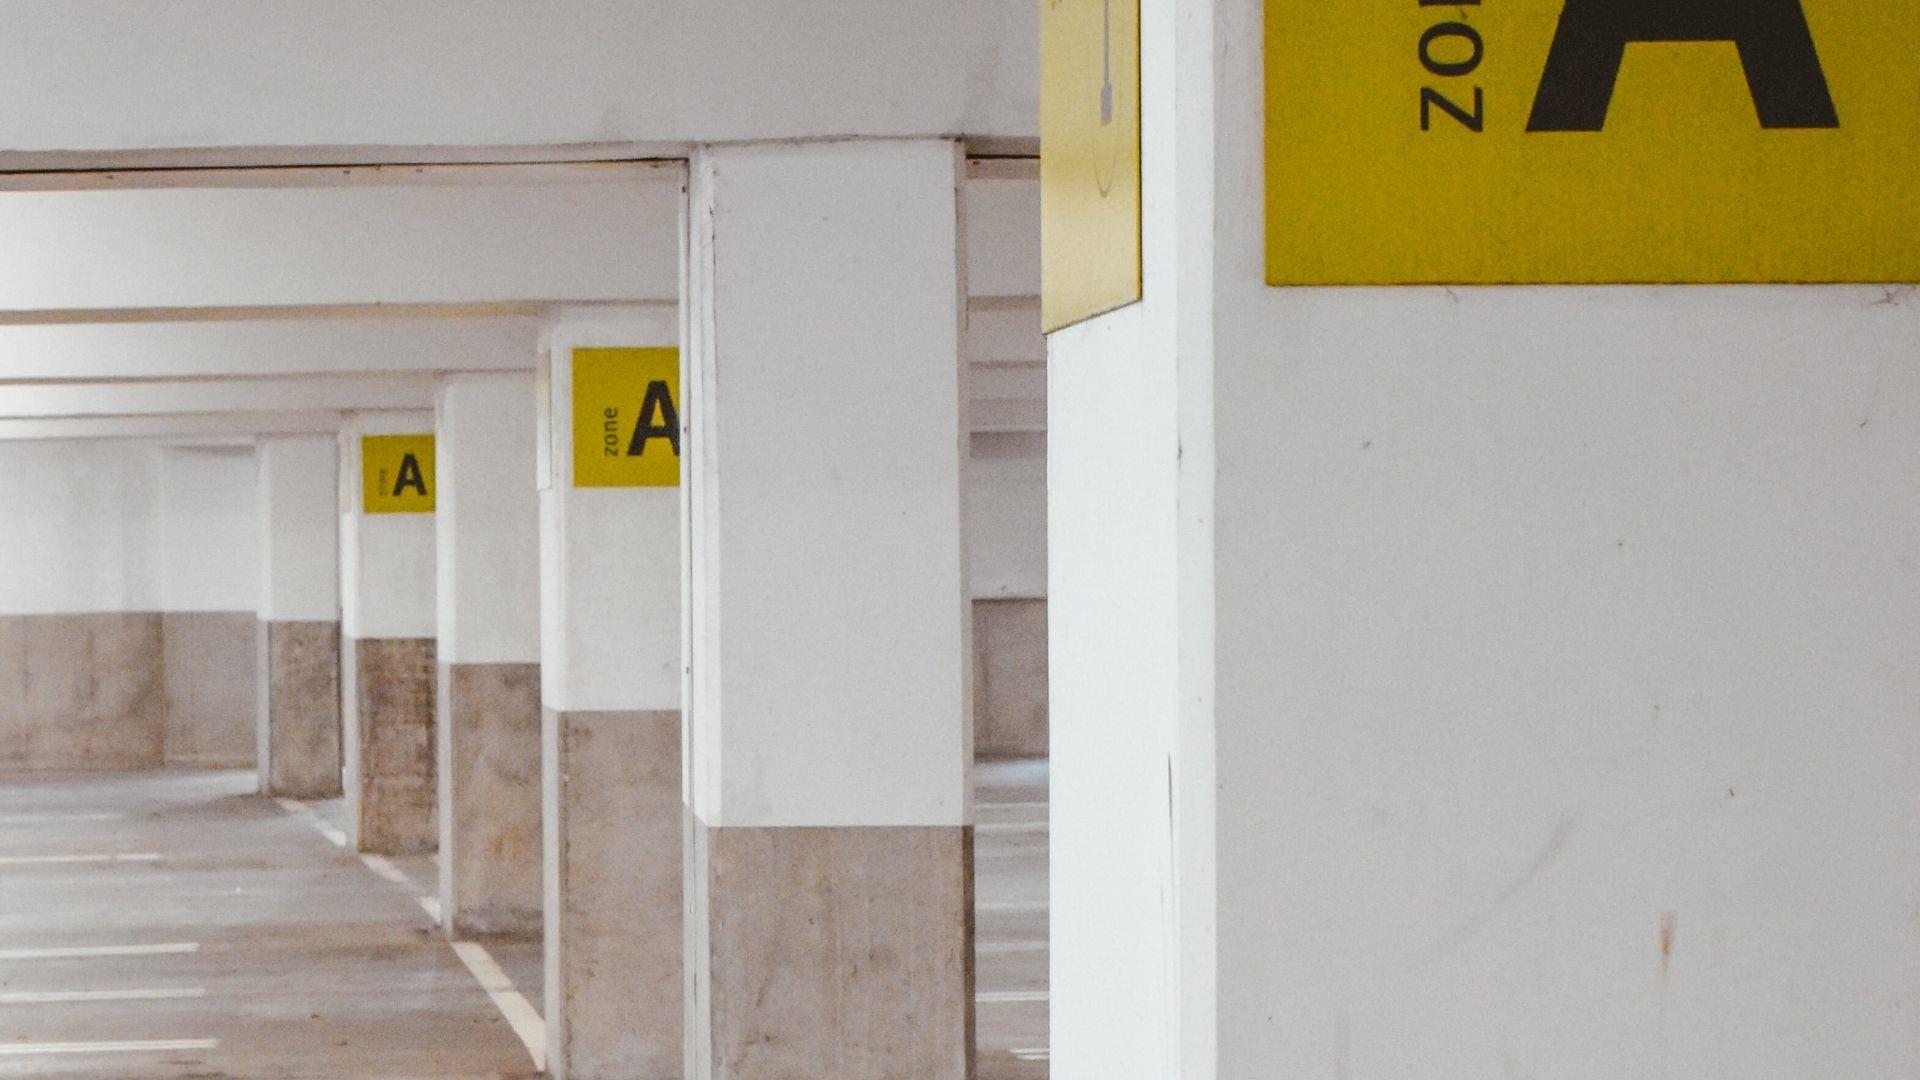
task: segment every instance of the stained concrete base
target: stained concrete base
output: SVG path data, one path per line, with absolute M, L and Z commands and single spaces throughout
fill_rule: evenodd
M 973 603 L 975 755 L 983 759 L 1027 759 L 1047 756 L 1049 749 L 1048 700 L 1048 620 L 1046 599 L 976 599 Z
M 351 704 L 345 748 L 344 780 L 355 842 L 359 851 L 383 854 L 419 854 L 433 851 L 438 843 L 435 717 L 436 643 L 433 639 L 347 639 L 342 652 L 343 697 Z
M 262 792 L 270 795 L 298 799 L 323 799 L 341 795 L 341 714 L 340 629 L 337 621 L 273 621 L 260 623 L 255 645 L 259 649 L 256 727 L 257 751 Z
M 543 715 L 546 991 L 548 1069 L 555 1080 L 682 1080 L 682 927 L 680 720 L 678 712 L 560 712 L 546 708 Z
M 219 768 L 254 768 L 257 755 L 257 686 L 260 674 L 257 656 L 258 619 L 252 612 L 170 612 L 162 616 L 165 704 L 164 756 L 167 764 Z
M 165 703 L 162 616 L 152 613 L 103 613 L 99 614 L 0 616 L 0 768 L 43 770 L 120 770 L 158 767 L 164 760 Z
M 539 933 L 542 927 L 541 725 L 539 664 L 443 664 L 438 665 L 437 719 L 440 838 L 439 843 L 439 888 L 443 926 L 456 937 L 484 934 Z
M 957 827 L 792 828 L 712 827 L 690 817 L 687 824 L 688 861 L 687 956 L 688 1076 L 704 1080 L 768 1080 L 803 1076 L 855 1080 L 967 1080 L 974 1075 L 972 828 Z

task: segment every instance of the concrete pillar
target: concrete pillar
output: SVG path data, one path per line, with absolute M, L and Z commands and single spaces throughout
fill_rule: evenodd
M 337 440 L 331 434 L 265 437 L 258 442 L 262 575 L 259 605 L 257 751 L 261 790 L 268 795 L 296 798 L 329 798 L 341 793 L 340 599 L 338 503 L 339 473 Z
M 342 673 L 344 780 L 352 831 L 359 850 L 389 854 L 431 852 L 437 841 L 434 715 L 436 647 L 433 415 L 423 411 L 352 414 L 342 429 L 341 555 L 343 628 Z
M 677 412 L 677 328 L 670 308 L 630 319 L 563 322 L 552 331 L 543 372 L 550 433 L 540 441 L 551 450 L 540 465 L 546 991 L 549 1071 L 559 1080 L 680 1080 L 681 1070 L 681 637 L 677 425 L 649 391 L 659 381 Z M 644 422 L 663 429 L 634 455 L 636 427 Z
M 956 195 L 960 159 L 953 143 L 936 139 L 706 147 L 694 162 L 688 312 L 689 725 L 688 908 L 689 1076 L 706 1077 L 961 1078 L 972 1073 L 969 637 L 961 529 L 960 263 Z
M 536 418 L 534 376 L 529 372 L 448 375 L 441 382 L 437 402 L 438 677 L 436 702 L 440 891 L 443 924 L 451 934 L 539 932 L 541 925 L 541 848 L 538 498 L 534 482 Z

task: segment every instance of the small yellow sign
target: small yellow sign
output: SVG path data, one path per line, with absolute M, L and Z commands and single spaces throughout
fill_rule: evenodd
M 361 442 L 363 512 L 369 514 L 432 513 L 435 509 L 435 436 L 431 434 L 363 435 Z
M 1041 82 L 1042 312 L 1044 329 L 1049 332 L 1140 300 L 1142 288 L 1139 0 L 1041 0 Z
M 1920 0 L 1399 0 L 1369 4 L 1265 0 L 1266 278 L 1273 285 L 1393 284 L 1887 282 L 1920 278 Z
M 681 444 L 678 349 L 670 348 L 579 348 L 572 352 L 574 487 L 674 487 L 679 485 Z

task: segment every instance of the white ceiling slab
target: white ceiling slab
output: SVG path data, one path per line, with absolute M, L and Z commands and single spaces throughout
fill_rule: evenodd
M 341 412 L 314 412 L 218 413 L 160 416 L 41 419 L 0 419 L 0 442 L 25 441 L 117 439 L 145 439 L 198 441 L 222 441 L 266 435 L 335 433 L 344 421 Z
M 505 166 L 381 171 L 359 184 L 292 173 L 265 187 L 258 172 L 236 174 L 232 186 L 116 187 L 0 191 L 0 316 L 44 318 L 48 313 L 392 305 L 465 305 L 536 302 L 674 301 L 678 293 L 678 242 L 683 168 L 677 164 L 612 164 L 592 166 Z
M 331 318 L 0 325 L 0 382 L 229 376 L 260 376 L 398 371 L 531 369 L 536 360 L 542 321 L 531 317 L 468 317 L 464 318 Z
M 229 164 L 262 158 L 261 147 L 309 161 L 335 147 L 367 147 L 361 158 L 421 160 L 415 148 L 604 145 L 609 143 L 957 133 L 1023 137 L 1037 136 L 1038 33 L 1032 0 L 670 0 L 573 0 L 559 4 L 433 0 L 328 0 L 324 3 L 262 3 L 231 0 L 8 0 L 0 51 L 0 126 L 8 159 L 39 152 L 117 157 L 144 151 L 199 151 Z
M 123 417 L 220 412 L 250 413 L 433 408 L 436 377 L 431 373 L 384 373 L 380 374 L 68 383 L 0 384 L 0 418 Z

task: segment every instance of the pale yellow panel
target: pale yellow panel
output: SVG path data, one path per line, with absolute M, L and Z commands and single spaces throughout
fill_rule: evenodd
M 1139 0 L 1040 0 L 1042 21 L 1041 107 L 1043 243 L 1042 305 L 1044 327 L 1048 332 L 1141 299 L 1141 276 Z
M 1466 6 L 1266 0 L 1267 277 L 1270 284 L 1888 282 L 1920 279 L 1920 0 L 1804 0 L 1801 10 L 1838 127 L 1762 125 L 1760 107 L 1732 40 L 1636 41 L 1627 44 L 1599 130 L 1528 130 L 1560 21 L 1575 6 L 1554 0 L 1504 0 Z M 1445 23 L 1464 24 L 1479 41 L 1479 65 L 1457 74 L 1435 74 L 1421 58 L 1421 36 Z M 1434 38 L 1427 58 L 1445 70 L 1468 66 L 1477 49 L 1457 27 Z M 1780 13 L 1778 3 L 1702 3 L 1673 9 Z M 1480 124 L 1478 133 L 1430 101 L 1422 131 L 1422 91 L 1431 91 Z M 1588 0 L 1587 11 L 1645 7 Z M 1772 85 L 1782 84 L 1778 64 L 1760 58 Z
M 363 510 L 367 514 L 433 513 L 436 505 L 436 436 L 428 434 L 378 435 L 363 436 L 361 445 Z
M 582 348 L 573 351 L 574 487 L 676 487 L 680 478 L 680 403 L 678 350 L 673 348 Z

